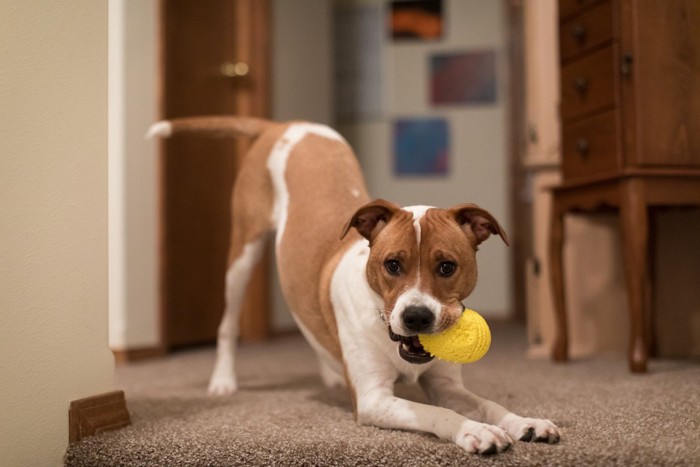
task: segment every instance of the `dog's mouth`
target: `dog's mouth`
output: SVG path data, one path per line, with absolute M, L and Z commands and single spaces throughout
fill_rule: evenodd
M 425 350 L 419 340 L 418 336 L 403 336 L 395 334 L 389 327 L 389 336 L 392 341 L 399 342 L 399 355 L 406 361 L 413 364 L 424 364 L 432 361 L 434 357 Z

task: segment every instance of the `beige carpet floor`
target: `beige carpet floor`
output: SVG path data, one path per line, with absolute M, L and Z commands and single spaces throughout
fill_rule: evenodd
M 495 400 L 521 414 L 551 419 L 564 430 L 560 445 L 520 442 L 504 454 L 487 457 L 467 454 L 455 446 L 429 435 L 358 426 L 353 420 L 349 396 L 343 391 L 325 389 L 317 373 L 314 354 L 300 336 L 279 338 L 263 344 L 243 345 L 239 355 L 239 392 L 231 397 L 209 398 L 205 392 L 214 357 L 213 347 L 180 352 L 164 358 L 117 368 L 117 387 L 125 390 L 133 424 L 125 429 L 82 440 L 69 448 L 64 459 L 68 466 L 174 466 L 281 465 L 335 466 L 354 465 L 401 466 L 506 466 L 527 465 L 560 466 L 700 466 L 700 362 L 688 360 L 654 360 L 647 375 L 631 375 L 622 357 L 602 357 L 561 364 L 525 358 L 525 328 L 512 325 L 492 326 L 493 342 L 489 354 L 479 362 L 464 366 L 464 377 L 472 391 Z M 420 401 L 423 397 L 416 388 L 399 385 L 398 394 Z

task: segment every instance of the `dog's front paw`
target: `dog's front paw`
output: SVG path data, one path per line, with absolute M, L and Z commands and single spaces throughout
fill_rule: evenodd
M 561 435 L 560 429 L 549 420 L 520 417 L 514 414 L 507 414 L 499 424 L 503 428 L 516 440 L 530 442 L 530 441 L 541 442 L 545 442 L 549 444 L 554 444 L 559 442 Z
M 507 432 L 498 426 L 485 424 L 471 421 L 466 421 L 461 426 L 455 438 L 454 442 L 468 452 L 472 453 L 487 454 L 494 454 L 502 452 L 508 449 L 511 445 L 513 440 Z
M 232 394 L 237 391 L 237 384 L 235 378 L 231 376 L 223 376 L 213 375 L 210 381 L 208 389 L 208 394 L 212 396 L 224 396 Z

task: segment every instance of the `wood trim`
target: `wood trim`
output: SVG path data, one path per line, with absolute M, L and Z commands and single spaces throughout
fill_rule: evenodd
M 157 138 L 156 180 L 157 192 L 157 210 L 159 219 L 157 224 L 158 272 L 158 316 L 159 338 L 160 347 L 167 349 L 167 320 L 166 285 L 164 279 L 167 272 L 166 238 L 165 217 L 165 199 L 164 188 L 166 179 L 164 158 L 165 152 L 164 142 L 162 138 Z M 165 79 L 166 69 L 165 25 L 167 18 L 165 4 L 166 0 L 158 0 L 157 7 L 157 42 L 156 46 L 157 52 L 157 77 L 156 92 L 158 121 L 166 119 Z
M 239 93 L 236 105 L 238 114 L 259 117 L 269 117 L 270 113 L 271 56 L 271 7 L 269 0 L 237 0 L 236 5 L 236 60 L 247 63 L 250 69 L 249 92 Z
M 509 126 L 508 145 L 510 172 L 510 191 L 508 195 L 512 209 L 510 217 L 513 231 L 509 233 L 512 240 L 511 264 L 513 279 L 513 298 L 511 317 L 521 322 L 526 320 L 526 269 L 527 259 L 532 256 L 532 212 L 530 203 L 524 202 L 520 194 L 525 189 L 526 173 L 524 162 L 526 158 L 526 140 L 527 136 L 526 121 L 525 92 L 524 17 L 522 2 L 515 0 L 507 0 L 506 5 L 508 28 L 509 93 Z
M 692 178 L 700 178 L 700 170 L 696 168 L 680 169 L 673 168 L 669 169 L 665 168 L 637 168 L 633 167 L 623 169 L 619 171 L 601 174 L 585 177 L 578 177 L 574 180 L 569 180 L 551 187 L 555 191 L 568 190 L 592 185 L 610 183 L 629 178 L 647 178 L 651 179 L 668 178 L 675 178 L 681 180 Z
M 122 365 L 139 361 L 160 357 L 166 354 L 166 349 L 160 345 L 155 347 L 147 347 L 126 349 L 112 350 L 115 360 L 116 365 Z
M 237 95 L 236 109 L 238 114 L 266 118 L 270 118 L 271 72 L 271 4 L 269 0 L 237 0 L 236 5 L 236 60 L 248 63 L 250 71 L 247 92 L 242 92 Z M 257 341 L 271 337 L 271 304 L 269 288 L 270 280 L 270 253 L 268 248 L 254 271 L 249 283 L 241 313 L 239 334 L 242 341 Z M 238 163 L 249 148 L 251 142 L 238 138 L 237 145 Z
M 72 401 L 69 408 L 69 442 L 74 443 L 86 437 L 128 426 L 130 422 L 130 417 L 126 405 L 125 397 L 123 391 L 112 392 Z

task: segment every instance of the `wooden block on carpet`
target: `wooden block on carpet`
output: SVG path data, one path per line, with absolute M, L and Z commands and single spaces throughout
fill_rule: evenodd
M 74 443 L 85 437 L 94 435 L 99 433 L 124 427 L 130 424 L 130 417 L 127 409 L 123 390 L 111 392 L 73 401 L 71 401 L 69 411 L 69 442 Z

